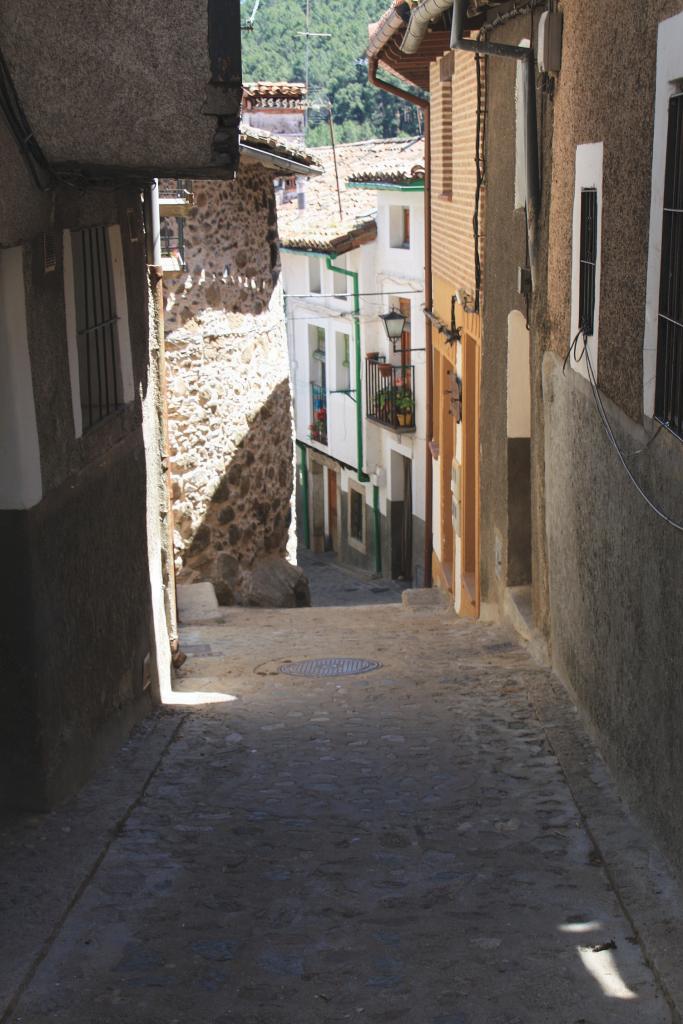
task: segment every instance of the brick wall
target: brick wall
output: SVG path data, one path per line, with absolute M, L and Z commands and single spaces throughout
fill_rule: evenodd
M 433 269 L 435 274 L 474 295 L 475 286 L 474 261 L 474 244 L 472 226 L 476 185 L 476 134 L 477 88 L 475 57 L 464 53 L 451 52 L 432 64 L 430 71 L 433 183 L 432 202 Z M 480 214 L 480 234 L 483 228 L 483 192 Z

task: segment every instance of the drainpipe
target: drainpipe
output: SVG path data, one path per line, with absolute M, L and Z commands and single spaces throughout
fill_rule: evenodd
M 379 486 L 374 484 L 373 492 L 374 535 L 375 557 L 375 571 L 380 576 L 382 571 L 381 542 L 381 531 L 380 526 L 381 522 L 379 500 Z
M 425 279 L 425 354 L 426 376 L 426 440 L 425 463 L 425 533 L 424 556 L 424 587 L 432 587 L 433 513 L 433 468 L 432 455 L 429 446 L 433 432 L 433 355 L 431 323 L 427 314 L 432 312 L 433 293 L 432 288 L 431 216 L 431 183 L 430 102 L 378 78 L 377 73 L 378 58 L 374 56 L 368 60 L 368 77 L 372 85 L 422 109 L 424 117 L 425 175 L 424 183 Z
M 354 306 L 353 314 L 354 324 L 355 359 L 356 413 L 357 443 L 357 477 L 359 482 L 368 482 L 369 477 L 363 470 L 363 442 L 362 429 L 363 419 L 362 415 L 363 409 L 361 387 L 361 350 L 359 273 L 336 266 L 332 263 L 336 256 L 326 256 L 326 265 L 328 269 L 351 278 L 353 284 Z
M 144 196 L 145 225 L 147 234 L 147 255 L 150 284 L 156 310 L 157 326 L 159 391 L 160 405 L 158 412 L 159 430 L 162 449 L 161 453 L 166 505 L 166 540 L 165 563 L 162 567 L 164 590 L 164 601 L 171 651 L 174 662 L 179 653 L 176 583 L 174 557 L 172 494 L 170 464 L 170 451 L 168 437 L 168 409 L 165 352 L 163 274 L 161 250 L 159 200 L 159 179 L 154 179 L 151 185 L 145 187 Z
M 305 445 L 297 439 L 296 443 L 301 453 L 301 465 L 302 475 L 301 479 L 302 491 L 303 517 L 303 525 L 304 543 L 307 548 L 310 548 L 310 530 L 309 507 L 309 486 L 307 460 L 307 450 Z
M 532 47 L 523 47 L 464 38 L 464 25 L 470 0 L 454 0 L 450 45 L 452 49 L 492 56 L 506 57 L 521 61 L 524 69 L 524 87 L 526 115 L 525 123 L 527 231 L 532 278 L 532 287 L 536 287 L 538 275 L 538 252 L 537 225 L 540 201 L 539 167 L 535 78 L 535 59 Z

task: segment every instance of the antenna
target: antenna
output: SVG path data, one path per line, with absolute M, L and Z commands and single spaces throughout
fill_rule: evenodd
M 332 33 L 318 33 L 310 31 L 310 14 L 311 0 L 306 0 L 306 30 L 303 32 L 297 32 L 297 35 L 304 36 L 306 40 L 305 63 L 305 74 L 306 96 L 309 97 L 309 88 L 310 84 L 309 80 L 310 60 L 310 40 L 312 37 L 321 38 L 330 38 Z M 308 107 L 305 107 L 304 114 L 304 125 L 306 130 L 308 126 Z
M 247 31 L 253 31 L 255 18 L 260 4 L 260 0 L 255 0 L 251 15 L 243 25 L 241 25 L 242 30 Z

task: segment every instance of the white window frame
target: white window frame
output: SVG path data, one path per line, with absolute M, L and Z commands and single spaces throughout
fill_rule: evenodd
M 342 331 L 336 330 L 335 335 L 335 388 L 338 390 L 351 390 L 352 369 L 351 334 L 347 331 Z M 348 362 L 344 361 L 345 350 L 348 354 Z
M 39 504 L 43 494 L 40 452 L 29 345 L 23 265 L 24 249 L 20 246 L 0 250 L 0 509 L 27 509 Z
M 347 537 L 349 546 L 362 553 L 366 553 L 367 549 L 367 520 L 366 491 L 364 486 L 360 483 L 352 479 L 348 479 L 348 486 L 347 498 L 348 518 L 348 524 Z M 358 493 L 361 495 L 363 512 L 362 519 L 362 542 L 352 536 L 351 529 L 351 497 L 352 493 Z
M 121 228 L 118 224 L 107 227 L 111 264 L 115 309 L 118 317 L 116 336 L 117 340 L 122 392 L 122 405 L 127 405 L 135 399 L 135 388 L 132 359 L 129 320 Z M 80 388 L 75 281 L 72 240 L 72 232 L 65 228 L 63 235 L 64 288 L 69 369 L 71 385 L 72 407 L 75 437 L 80 438 L 83 434 Z
M 526 133 L 526 95 L 524 82 L 526 72 L 522 61 L 518 61 L 516 65 L 515 100 L 515 118 L 516 122 L 515 131 L 516 138 L 515 147 L 515 183 L 514 206 L 515 210 L 524 208 L 527 201 Z M 528 48 L 531 44 L 527 37 L 519 41 L 519 46 Z
M 412 238 L 412 208 L 405 202 L 400 204 L 391 204 L 389 207 L 389 249 L 407 252 L 410 250 Z M 406 242 L 404 229 L 405 225 L 405 214 L 406 210 L 408 214 L 408 237 Z
M 592 335 L 588 337 L 587 347 L 596 382 L 598 378 L 598 354 L 603 208 L 603 172 L 604 146 L 603 141 L 577 146 L 576 151 L 572 241 L 572 274 L 570 344 L 580 329 L 579 319 L 581 215 L 581 190 L 594 188 L 597 193 L 598 221 L 598 231 L 596 261 L 594 323 Z M 576 359 L 572 348 L 570 363 L 572 368 L 588 379 L 588 371 L 586 357 Z M 581 340 L 576 349 L 580 358 L 583 344 Z
M 332 257 L 333 266 L 331 267 L 332 281 L 332 292 L 336 301 L 347 302 L 349 298 L 350 284 L 350 278 L 345 274 L 339 273 L 335 266 L 335 264 L 341 269 L 348 270 L 348 263 L 346 255 Z
M 308 266 L 308 275 L 309 291 L 311 295 L 318 295 L 322 294 L 322 262 L 320 258 L 310 254 L 307 258 Z
M 669 98 L 675 93 L 681 91 L 681 81 L 683 77 L 683 12 L 661 22 L 658 29 L 656 82 L 649 237 L 644 341 L 643 346 L 643 410 L 645 417 L 653 418 L 655 403 L 662 232 L 669 108 Z

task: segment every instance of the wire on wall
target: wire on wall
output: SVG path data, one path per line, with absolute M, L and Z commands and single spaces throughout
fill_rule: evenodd
M 588 347 L 588 336 L 582 327 L 571 342 L 563 363 L 563 374 L 573 354 L 575 363 L 580 363 L 583 358 L 586 362 L 587 372 L 595 404 L 604 429 L 630 481 L 642 498 L 655 514 L 676 530 L 683 533 L 683 524 L 676 521 L 660 508 L 646 493 L 635 478 L 616 439 L 601 398 Z M 580 338 L 583 346 L 579 352 Z

